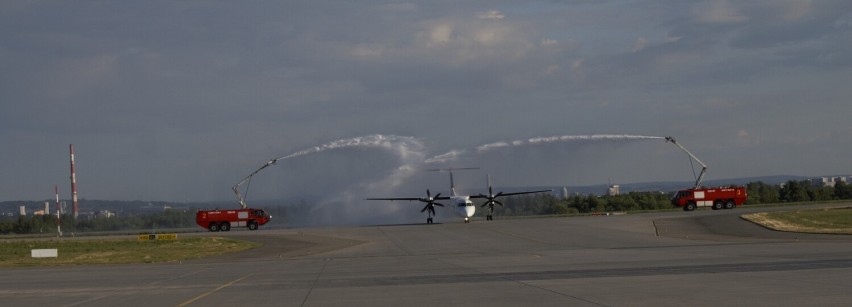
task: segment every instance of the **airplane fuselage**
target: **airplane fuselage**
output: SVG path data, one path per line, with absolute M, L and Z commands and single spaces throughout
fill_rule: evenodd
M 453 208 L 453 212 L 457 215 L 464 218 L 467 222 L 475 214 L 476 208 L 475 204 L 470 200 L 470 196 L 451 196 L 450 200 L 451 200 Z

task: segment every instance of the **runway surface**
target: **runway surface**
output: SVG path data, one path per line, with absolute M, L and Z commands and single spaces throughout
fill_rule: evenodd
M 443 224 L 247 231 L 215 234 L 262 242 L 265 247 L 241 253 L 183 263 L 0 269 L 0 302 L 5 306 L 443 306 L 703 306 L 736 305 L 761 306 L 796 305 L 849 306 L 852 300 L 852 236 L 783 233 L 767 230 L 740 219 L 739 214 L 779 209 L 738 209 L 734 210 L 656 213 L 585 217 L 476 220 L 468 225 L 454 220 Z

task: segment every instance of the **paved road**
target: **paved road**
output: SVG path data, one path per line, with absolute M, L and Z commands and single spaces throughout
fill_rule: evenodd
M 265 247 L 247 252 L 182 263 L 133 265 L 0 269 L 0 306 L 17 306 L 401 306 L 469 305 L 474 306 L 703 306 L 736 305 L 763 306 L 792 305 L 849 306 L 852 302 L 852 235 L 805 235 L 770 231 L 741 220 L 738 216 L 754 209 L 661 213 L 609 216 L 520 219 L 420 225 L 249 231 L 232 231 L 226 235 L 265 243 Z

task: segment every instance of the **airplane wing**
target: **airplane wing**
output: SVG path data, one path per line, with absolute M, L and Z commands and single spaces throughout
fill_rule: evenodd
M 390 200 L 392 201 L 397 200 L 418 201 L 427 201 L 427 199 L 423 198 L 367 198 L 364 200 Z M 437 197 L 431 198 L 434 200 L 447 200 L 451 199 L 450 197 L 446 197 L 440 196 L 442 197 Z
M 367 200 L 420 200 L 420 198 L 414 197 L 394 197 L 390 198 L 364 198 Z
M 431 194 L 430 190 L 427 189 L 426 194 L 427 197 L 413 198 L 404 197 L 394 198 L 366 198 L 366 200 L 388 200 L 393 201 L 397 200 L 418 201 L 426 203 L 426 204 L 420 211 L 421 213 L 425 211 L 428 215 L 427 224 L 433 224 L 433 217 L 435 214 L 435 206 L 439 206 L 443 207 L 446 205 L 436 202 L 436 200 L 445 200 L 452 199 L 449 197 L 440 197 L 441 193 L 436 194 L 434 197 Z
M 500 195 L 502 196 L 507 196 L 516 195 L 529 194 L 546 192 L 550 192 L 553 191 L 549 189 L 547 190 L 528 191 L 520 192 L 508 193 L 504 193 Z
M 364 200 L 392 200 L 390 201 L 397 200 L 405 200 L 412 201 L 419 200 L 422 198 L 367 198 Z
M 508 196 L 517 195 L 530 194 L 546 192 L 550 192 L 553 190 L 537 190 L 535 191 L 525 191 L 521 192 L 505 193 L 497 193 L 499 194 L 494 196 Z M 472 195 L 468 198 L 474 199 L 475 198 L 487 198 L 490 196 L 486 195 L 478 194 L 480 195 Z

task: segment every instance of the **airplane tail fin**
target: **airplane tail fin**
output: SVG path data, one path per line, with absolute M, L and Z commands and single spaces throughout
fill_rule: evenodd
M 454 185 L 454 179 L 453 175 L 452 170 L 449 170 L 450 175 L 451 191 L 451 196 L 457 196 L 456 191 Z
M 454 184 L 453 170 L 467 170 L 480 169 L 477 167 L 473 168 L 458 168 L 438 169 L 431 169 L 426 171 L 430 171 L 443 172 L 445 171 L 450 173 L 451 192 L 451 196 L 457 196 L 457 195 Z

